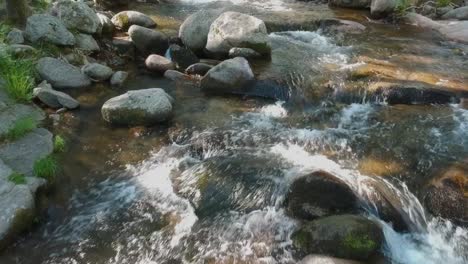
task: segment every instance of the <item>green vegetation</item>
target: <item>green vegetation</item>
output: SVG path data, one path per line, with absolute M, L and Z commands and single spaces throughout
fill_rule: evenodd
M 11 31 L 12 27 L 10 24 L 4 22 L 0 22 L 0 43 L 4 43 L 6 39 L 7 34 Z
M 345 238 L 344 242 L 344 246 L 358 252 L 369 252 L 375 249 L 377 245 L 376 244 L 375 242 L 370 239 L 367 235 L 356 235 L 348 234 Z
M 32 91 L 34 87 L 35 81 L 34 77 L 35 73 L 34 68 L 34 61 L 31 59 L 14 59 L 9 55 L 4 52 L 0 54 L 0 77 L 4 79 L 5 83 L 5 89 L 10 96 L 17 101 L 22 102 L 27 102 L 31 101 L 32 97 Z
M 397 2 L 395 8 L 395 12 L 398 16 L 402 16 L 406 14 L 412 7 L 410 0 L 397 0 Z
M 24 184 L 26 183 L 26 179 L 24 175 L 16 172 L 13 172 L 8 178 L 9 181 L 12 182 L 17 185 Z
M 446 7 L 452 4 L 452 0 L 436 0 L 436 5 L 438 8 L 445 7 Z
M 14 140 L 18 139 L 22 137 L 26 134 L 33 130 L 37 127 L 37 121 L 30 117 L 26 117 L 20 119 L 15 122 L 12 128 L 11 127 L 7 133 L 6 132 L 5 138 L 8 140 Z
M 51 3 L 51 0 L 33 0 L 32 2 L 32 6 L 34 10 L 34 11 L 38 12 L 42 12 L 47 10 Z
M 54 179 L 58 171 L 58 167 L 56 159 L 52 156 L 48 156 L 43 158 L 36 161 L 33 168 L 34 174 L 38 177 L 43 178 L 49 181 Z
M 58 153 L 60 152 L 64 152 L 66 148 L 66 142 L 64 138 L 59 135 L 56 135 L 54 139 L 54 152 Z

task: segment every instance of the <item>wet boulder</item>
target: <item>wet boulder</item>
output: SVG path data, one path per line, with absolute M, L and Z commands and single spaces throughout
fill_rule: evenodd
M 175 69 L 175 67 L 174 63 L 170 60 L 162 56 L 154 54 L 149 55 L 145 61 L 145 65 L 147 69 L 153 72 L 157 72 L 162 73 L 166 72 L 167 70 L 171 70 Z
M 236 12 L 225 12 L 218 17 L 211 25 L 207 40 L 206 49 L 209 53 L 216 57 L 227 57 L 231 48 L 249 48 L 263 55 L 269 55 L 271 52 L 271 44 L 265 24 L 262 20 L 252 16 Z
M 173 44 L 169 46 L 168 52 L 169 56 L 171 59 L 175 64 L 176 68 L 183 70 L 184 70 L 191 65 L 199 62 L 199 58 L 189 49 L 185 47 L 182 47 L 176 44 Z
M 115 27 L 110 18 L 107 16 L 103 14 L 99 13 L 97 13 L 101 26 L 101 33 L 104 34 L 112 34 L 114 31 Z
M 194 75 L 198 75 L 203 76 L 214 66 L 204 63 L 196 63 L 194 64 L 189 66 L 185 71 L 187 74 Z
M 101 24 L 99 19 L 97 15 L 94 10 L 90 8 L 87 4 L 81 1 L 61 0 L 54 3 L 51 9 L 51 14 L 61 19 L 67 28 L 71 30 L 76 30 L 84 33 L 93 34 L 101 30 Z
M 226 60 L 210 69 L 202 79 L 201 82 L 201 90 L 210 94 L 242 94 L 247 88 L 248 84 L 254 81 L 254 75 L 247 60 L 241 57 L 237 57 L 237 58 Z
M 364 9 L 369 8 L 371 4 L 371 0 L 330 0 L 329 3 L 332 6 L 342 7 L 351 8 L 360 8 Z
M 190 76 L 187 75 L 181 72 L 174 70 L 168 70 L 164 73 L 164 77 L 170 80 L 175 81 L 186 79 L 190 79 Z
M 31 15 L 27 20 L 25 31 L 25 36 L 29 41 L 34 43 L 39 41 L 43 41 L 58 45 L 75 45 L 75 38 L 71 32 L 67 29 L 61 20 L 53 16 L 44 14 Z
M 80 68 L 74 66 L 62 60 L 49 57 L 45 57 L 40 59 L 36 65 L 36 69 L 38 73 L 42 80 L 45 80 L 49 83 L 56 89 L 79 88 L 88 86 L 91 84 L 91 80 L 87 76 L 81 72 Z
M 79 102 L 67 94 L 59 91 L 53 90 L 51 86 L 44 81 L 41 85 L 33 90 L 33 94 L 36 98 L 49 107 L 54 108 L 61 108 L 74 109 L 79 107 Z
M 129 91 L 122 95 L 110 99 L 103 104 L 101 111 L 104 120 L 112 124 L 121 125 L 152 125 L 169 120 L 172 114 L 173 109 L 172 104 L 174 99 L 162 89 L 158 88 L 149 88 L 151 89 L 135 90 Z
M 451 19 L 464 20 L 468 20 L 468 6 L 464 6 L 464 7 L 457 8 L 449 11 L 442 16 L 442 19 Z
M 221 10 L 201 10 L 189 16 L 183 23 L 180 27 L 179 32 L 179 36 L 185 46 L 198 54 L 202 54 L 206 46 L 209 30 L 210 32 L 210 27 L 213 22 L 222 12 Z
M 262 57 L 262 55 L 254 50 L 249 48 L 233 48 L 229 50 L 229 57 L 232 58 L 239 57 L 243 57 L 247 59 L 258 58 Z
M 113 71 L 110 67 L 97 63 L 90 63 L 83 66 L 82 71 L 85 74 L 92 80 L 98 82 L 108 80 L 113 75 Z
M 365 217 L 354 215 L 338 215 L 318 219 L 310 222 L 305 223 L 292 235 L 293 245 L 303 253 L 308 254 L 320 254 L 340 258 L 356 260 L 366 260 L 379 251 L 382 246 L 384 240 L 384 236 L 380 226 Z
M 115 27 L 124 30 L 128 29 L 131 25 L 136 25 L 147 28 L 153 28 L 157 26 L 156 22 L 150 17 L 140 12 L 134 11 L 122 11 L 113 16 L 111 20 Z
M 465 163 L 455 164 L 446 169 L 433 179 L 424 192 L 423 201 L 426 208 L 433 215 L 448 219 L 459 225 L 468 226 L 468 198 L 466 195 L 468 192 L 468 166 L 466 162 Z
M 357 22 L 348 20 L 338 19 L 323 19 L 325 20 L 321 20 L 319 24 L 319 28 L 325 33 L 330 35 L 334 35 L 339 33 L 352 34 L 358 34 L 362 33 L 366 30 L 365 26 Z
M 129 0 L 94 0 L 94 2 L 97 6 L 105 9 L 109 9 L 119 7 L 124 7 L 128 6 L 129 2 Z
M 439 31 L 442 35 L 451 40 L 463 43 L 468 43 L 468 21 L 457 21 L 453 23 L 451 23 L 440 28 L 439 27 Z
M 160 32 L 137 25 L 133 25 L 129 28 L 128 33 L 131 39 L 138 51 L 145 55 L 154 54 L 161 54 L 161 55 L 165 53 L 168 47 L 168 40 L 167 36 Z
M 290 188 L 288 195 L 288 203 L 287 207 L 289 212 L 293 217 L 301 219 L 309 220 L 332 215 L 356 212 L 358 207 L 358 200 L 352 189 L 341 179 L 331 174 L 324 171 L 317 171 L 301 177 L 294 181 Z

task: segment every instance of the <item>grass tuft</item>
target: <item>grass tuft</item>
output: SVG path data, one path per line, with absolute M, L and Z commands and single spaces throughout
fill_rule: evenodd
M 64 138 L 59 135 L 56 135 L 54 139 L 54 152 L 58 153 L 60 152 L 64 152 L 66 148 L 66 142 Z
M 12 141 L 18 139 L 22 137 L 36 128 L 37 128 L 37 121 L 34 119 L 30 117 L 25 117 L 16 121 L 13 125 L 8 131 L 5 136 L 6 139 Z
M 26 179 L 24 175 L 16 172 L 13 172 L 8 178 L 9 181 L 14 183 L 15 185 L 26 184 Z
M 446 7 L 452 4 L 452 0 L 436 0 L 436 6 L 439 8 Z
M 54 179 L 58 171 L 58 167 L 57 162 L 55 158 L 49 155 L 49 156 L 43 158 L 36 161 L 33 168 L 34 174 L 38 177 L 43 178 L 49 181 Z
M 11 31 L 12 27 L 12 26 L 4 22 L 0 22 L 0 43 L 4 43 L 6 39 L 7 34 Z
M 11 97 L 17 101 L 22 102 L 27 102 L 31 101 L 32 97 L 32 93 L 34 86 L 35 82 L 34 77 L 35 73 L 34 66 L 34 61 L 31 59 L 20 59 L 16 60 L 6 53 L 2 53 L 0 56 L 0 76 L 5 82 L 5 90 Z

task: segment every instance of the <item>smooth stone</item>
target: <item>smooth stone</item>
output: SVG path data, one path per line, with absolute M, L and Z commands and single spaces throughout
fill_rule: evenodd
M 357 22 L 348 20 L 338 19 L 325 19 L 320 21 L 320 29 L 324 31 L 322 32 L 334 34 L 340 33 L 353 34 L 358 34 L 362 33 L 366 30 L 365 26 Z
M 210 69 L 202 79 L 201 82 L 201 90 L 207 93 L 214 94 L 235 94 L 245 92 L 246 85 L 250 82 L 254 81 L 254 75 L 247 60 L 241 57 L 226 60 Z
M 371 5 L 371 0 L 330 0 L 329 4 L 332 6 L 344 7 L 349 8 L 360 8 L 365 9 L 370 7 Z
M 208 34 L 210 30 L 210 27 L 213 22 L 222 12 L 221 10 L 201 10 L 191 15 L 184 21 L 180 27 L 179 32 L 179 37 L 182 41 L 184 45 L 190 49 L 198 54 L 202 54 L 206 46 L 207 42 Z
M 92 80 L 98 82 L 108 80 L 113 75 L 113 71 L 110 67 L 97 63 L 90 63 L 83 66 L 82 71 L 85 74 Z
M 103 14 L 99 13 L 97 13 L 101 26 L 101 34 L 105 34 L 105 35 L 109 34 L 113 34 L 115 27 L 110 18 L 107 16 Z
M 122 95 L 110 99 L 103 104 L 101 111 L 103 119 L 112 124 L 121 125 L 151 125 L 166 121 L 172 116 L 173 107 L 172 106 L 173 99 L 162 89 L 157 88 L 149 88 L 151 89 L 135 90 L 129 91 Z
M 397 0 L 372 0 L 371 3 L 370 10 L 371 8 L 371 16 L 376 19 L 383 18 L 391 14 L 395 11 L 397 4 Z
M 118 71 L 114 73 L 111 78 L 110 81 L 111 86 L 119 87 L 123 86 L 123 85 L 126 81 L 129 75 L 127 72 L 123 71 Z
M 51 14 L 61 19 L 67 28 L 71 30 L 76 30 L 80 32 L 91 34 L 97 33 L 102 29 L 100 21 L 95 11 L 83 2 L 81 1 L 60 0 L 52 4 L 51 10 Z
M 34 43 L 40 41 L 45 41 L 53 44 L 60 45 L 71 46 L 75 44 L 75 38 L 71 32 L 67 29 L 61 20 L 56 17 L 50 15 L 44 14 L 37 14 L 30 16 L 27 20 L 27 22 L 24 34 L 29 41 Z
M 178 71 L 174 70 L 168 70 L 164 73 L 164 77 L 170 80 L 175 81 L 179 80 L 188 79 L 191 77 L 187 75 Z
M 442 16 L 442 19 L 451 19 L 464 20 L 468 20 L 468 6 L 464 6 L 464 7 L 457 8 L 449 11 Z
M 150 55 L 150 57 L 149 55 L 145 61 L 145 65 L 148 70 L 155 72 L 163 73 L 167 71 L 168 70 L 174 70 L 175 66 L 173 62 L 166 58 L 162 56 L 154 54 Z
M 16 28 L 14 28 L 7 34 L 6 38 L 6 42 L 10 44 L 23 44 L 25 40 L 24 41 L 23 31 L 20 30 Z
M 440 28 L 439 32 L 446 37 L 451 40 L 463 43 L 468 43 L 468 21 L 458 21 L 449 24 Z
M 112 41 L 112 44 L 113 46 L 119 54 L 123 54 L 133 56 L 135 49 L 135 47 L 131 39 L 130 38 L 114 37 Z
M 128 33 L 131 39 L 139 52 L 143 53 L 144 55 L 155 54 L 161 54 L 161 55 L 165 53 L 168 47 L 168 41 L 167 36 L 160 32 L 137 25 L 133 25 L 129 28 Z
M 20 44 L 13 44 L 9 46 L 9 51 L 15 55 L 16 56 L 27 56 L 35 54 L 38 51 L 33 47 L 28 45 Z
M 193 75 L 197 75 L 204 76 L 208 71 L 214 67 L 215 66 L 204 63 L 196 63 L 192 65 L 191 65 L 187 68 L 185 72 L 188 74 Z
M 251 58 L 258 58 L 262 56 L 263 55 L 259 53 L 252 49 L 248 48 L 233 48 L 229 50 L 229 57 L 232 58 L 238 57 Z
M 91 85 L 91 81 L 86 75 L 82 73 L 80 69 L 62 60 L 57 59 L 49 57 L 45 57 L 40 59 L 37 64 L 36 69 L 42 79 L 48 82 L 56 89 L 78 88 L 85 87 Z
M 33 95 L 46 105 L 52 108 L 60 108 L 64 107 L 68 109 L 74 109 L 79 107 L 79 102 L 67 94 L 62 92 L 51 89 L 51 88 L 38 87 L 33 90 Z
M 222 14 L 211 24 L 206 46 L 207 51 L 214 56 L 224 57 L 228 56 L 229 50 L 232 48 L 250 48 L 263 55 L 267 55 L 271 53 L 271 44 L 265 24 L 262 20 L 252 16 L 235 12 L 226 12 Z
M 95 52 L 100 50 L 100 48 L 96 40 L 90 35 L 86 34 L 80 34 L 82 33 L 75 35 L 76 41 L 76 47 L 82 50 L 91 52 Z
M 135 25 L 141 26 L 147 28 L 153 28 L 157 26 L 156 22 L 150 17 L 140 12 L 134 11 L 122 11 L 113 16 L 111 20 L 115 27 L 125 30 L 129 28 L 130 26 Z
M 299 262 L 298 264 L 364 264 L 364 263 L 352 260 L 342 259 L 321 255 L 308 255 Z

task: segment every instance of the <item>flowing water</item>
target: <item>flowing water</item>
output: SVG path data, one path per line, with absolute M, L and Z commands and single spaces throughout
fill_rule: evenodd
M 205 97 L 191 82 L 173 83 L 136 69 L 126 89 L 163 88 L 176 98 L 174 119 L 170 123 L 150 128 L 111 128 L 100 119 L 99 108 L 106 99 L 122 92 L 98 85 L 76 94 L 84 106 L 79 111 L 68 115 L 63 126 L 56 128 L 69 136 L 70 146 L 62 161 L 64 169 L 54 188 L 40 205 L 41 217 L 34 229 L 0 257 L 0 263 L 292 263 L 298 261 L 290 236 L 300 224 L 286 214 L 284 204 L 290 184 L 297 178 L 317 170 L 326 170 L 346 182 L 361 199 L 362 214 L 379 223 L 385 232 L 385 246 L 382 253 L 390 263 L 468 263 L 468 230 L 428 214 L 419 200 L 423 186 L 428 183 L 434 170 L 465 160 L 468 155 L 468 112 L 457 105 L 387 105 L 384 97 L 381 102 L 368 101 L 364 95 L 350 104 L 341 103 L 330 96 L 316 100 L 316 89 L 324 80 L 346 85 L 341 71 L 359 65 L 353 58 L 363 55 L 379 58 L 392 58 L 404 65 L 407 61 L 396 57 L 404 53 L 420 56 L 431 54 L 435 63 L 415 66 L 421 71 L 444 73 L 455 79 L 467 80 L 462 57 L 450 56 L 453 45 L 434 41 L 425 33 L 401 30 L 395 26 L 369 23 L 369 33 L 364 40 L 359 37 L 342 41 L 318 31 L 287 31 L 271 33 L 273 51 L 271 63 L 254 63 L 254 70 L 258 78 L 267 79 L 273 76 L 281 80 L 288 89 L 288 100 L 275 102 L 256 98 L 225 97 Z M 381 219 L 373 198 L 376 191 L 391 197 L 411 232 L 399 233 Z M 204 7 L 208 1 L 187 1 L 182 3 L 140 7 L 156 16 L 170 16 L 176 25 L 189 14 Z M 276 11 L 294 10 L 298 4 L 293 1 L 233 1 L 237 4 L 249 3 L 257 8 Z M 311 3 L 300 6 L 313 10 L 319 5 Z M 63 127 L 72 127 L 70 132 Z

